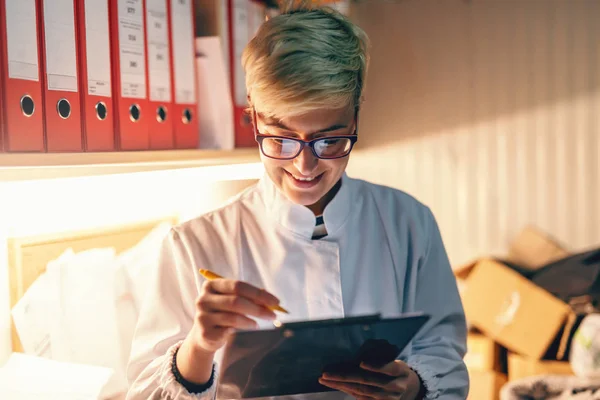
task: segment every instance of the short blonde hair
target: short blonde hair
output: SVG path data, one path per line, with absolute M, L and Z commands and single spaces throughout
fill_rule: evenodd
M 360 105 L 368 63 L 368 38 L 365 32 L 343 15 L 331 8 L 302 6 L 292 9 L 274 17 L 262 24 L 257 33 L 244 50 L 242 62 L 246 75 L 246 85 L 251 106 L 267 117 L 284 117 L 297 116 L 316 109 L 328 108 L 333 109 Z

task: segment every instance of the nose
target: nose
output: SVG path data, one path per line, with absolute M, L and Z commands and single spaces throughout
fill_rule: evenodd
M 315 157 L 310 148 L 307 145 L 293 161 L 294 165 L 298 172 L 305 176 L 309 176 L 314 171 L 317 166 L 319 159 Z

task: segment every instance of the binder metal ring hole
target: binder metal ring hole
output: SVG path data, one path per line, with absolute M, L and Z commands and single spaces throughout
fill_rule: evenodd
M 130 106 L 129 110 L 130 118 L 132 122 L 138 122 L 141 116 L 141 112 L 140 107 L 136 104 L 134 104 Z
M 22 112 L 26 117 L 30 117 L 34 114 L 35 110 L 35 104 L 31 96 L 29 95 L 24 95 L 20 100 L 20 107 Z
M 102 121 L 106 119 L 107 117 L 108 111 L 106 106 L 104 102 L 98 102 L 95 107 L 96 115 L 98 119 Z
M 159 106 L 157 109 L 157 113 L 156 118 L 158 122 L 162 123 L 166 121 L 167 117 L 167 111 L 165 107 L 163 106 Z
M 284 329 L 283 335 L 285 338 L 289 338 L 294 336 L 294 334 L 292 330 L 288 329 L 286 329 L 285 331 Z
M 193 115 L 191 111 L 191 110 L 186 108 L 183 112 L 182 119 L 182 120 L 184 124 L 188 124 L 192 121 Z
M 63 98 L 57 102 L 57 111 L 59 115 L 62 119 L 67 119 L 70 117 L 71 113 L 71 106 L 68 100 Z

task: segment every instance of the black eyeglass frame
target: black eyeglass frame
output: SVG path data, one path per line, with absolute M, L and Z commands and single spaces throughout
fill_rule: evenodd
M 307 141 L 301 139 L 284 136 L 267 135 L 259 133 L 257 125 L 257 114 L 255 109 L 253 109 L 253 127 L 255 138 L 263 155 L 266 157 L 277 160 L 291 160 L 299 156 L 306 146 L 310 148 L 314 156 L 319 159 L 329 160 L 343 158 L 349 155 L 358 139 L 358 109 L 356 110 L 355 117 L 355 126 L 354 133 L 350 135 L 341 135 L 321 137 Z M 300 147 L 295 155 L 288 157 L 274 157 L 265 153 L 263 149 L 263 140 L 267 138 L 289 140 L 300 143 Z M 350 139 L 350 148 L 346 154 L 334 157 L 323 157 L 318 155 L 314 147 L 316 142 L 324 140 L 330 140 L 333 139 Z

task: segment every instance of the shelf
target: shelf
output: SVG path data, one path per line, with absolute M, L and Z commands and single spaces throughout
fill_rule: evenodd
M 230 150 L 183 150 L 95 153 L 58 153 L 54 154 L 14 153 L 8 154 L 0 152 L 0 181 L 14 181 L 38 179 L 50 179 L 141 172 L 238 164 L 248 164 L 260 162 L 259 151 L 254 148 Z

